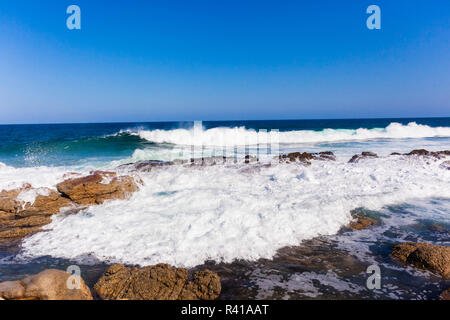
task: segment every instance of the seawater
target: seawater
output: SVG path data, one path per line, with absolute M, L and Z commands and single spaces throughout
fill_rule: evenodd
M 144 160 L 168 160 L 189 156 L 190 143 L 202 145 L 204 154 L 209 155 L 225 146 L 249 144 L 251 149 L 259 130 L 279 130 L 280 153 L 296 151 L 309 152 L 332 151 L 338 156 L 335 162 L 314 161 L 309 168 L 299 164 L 279 164 L 271 166 L 228 164 L 205 167 L 175 166 L 159 168 L 147 173 L 137 173 L 145 185 L 127 201 L 111 201 L 70 216 L 55 216 L 45 232 L 38 233 L 24 240 L 19 248 L 1 251 L 0 280 L 11 280 L 50 266 L 64 266 L 75 263 L 84 266 L 93 281 L 109 263 L 123 263 L 143 266 L 163 262 L 194 269 L 205 264 L 230 280 L 224 286 L 223 298 L 341 298 L 350 297 L 373 298 L 433 298 L 446 283 L 431 274 L 400 266 L 389 258 L 390 246 L 401 241 L 424 241 L 446 245 L 450 245 L 450 171 L 439 167 L 443 161 L 388 155 L 393 152 L 408 152 L 422 147 L 432 151 L 450 149 L 450 118 L 428 119 L 301 120 L 204 122 L 200 140 L 192 141 L 192 122 L 37 125 L 0 125 L 0 189 L 14 188 L 27 181 L 36 187 L 54 188 L 67 172 L 76 171 L 86 173 L 94 169 L 115 170 L 121 164 Z M 354 209 L 364 210 L 381 221 L 380 226 L 357 232 L 345 230 Z M 367 291 L 365 268 L 371 264 L 380 265 L 385 276 L 383 289 L 377 292 Z M 374 151 L 381 157 L 352 164 L 347 163 L 351 155 L 363 151 Z

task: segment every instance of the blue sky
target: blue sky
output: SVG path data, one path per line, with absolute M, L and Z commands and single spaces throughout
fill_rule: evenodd
M 0 1 L 0 123 L 32 123 L 191 120 L 350 118 L 381 117 L 450 116 L 450 0 L 423 1 L 407 0 L 277 1 L 210 1 L 171 1 L 86 1 L 82 0 L 60 1 Z M 82 30 L 66 29 L 66 9 L 71 3 L 81 7 Z M 381 7 L 381 30 L 367 30 L 366 25 L 366 9 L 371 3 Z

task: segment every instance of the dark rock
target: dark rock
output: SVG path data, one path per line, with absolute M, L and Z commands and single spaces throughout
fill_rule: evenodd
M 352 157 L 349 161 L 349 163 L 356 163 L 363 159 L 368 158 L 378 158 L 377 154 L 372 152 L 362 152 L 361 154 L 357 154 Z
M 147 161 L 141 161 L 134 163 L 130 163 L 119 166 L 118 169 L 124 169 L 138 171 L 145 172 L 149 172 L 154 168 L 158 167 L 162 167 L 172 165 L 174 164 L 174 162 L 160 161 L 154 160 L 151 160 Z
M 445 150 L 441 151 L 431 152 L 427 150 L 423 149 L 416 149 L 418 150 L 414 150 L 409 153 L 406 153 L 402 155 L 411 156 L 422 156 L 431 157 L 439 159 L 441 159 L 445 157 L 450 155 L 450 150 Z
M 298 162 L 302 163 L 306 165 L 311 165 L 311 160 L 320 160 L 335 161 L 335 157 L 333 153 L 329 151 L 325 151 L 327 152 L 314 153 L 310 153 L 304 152 L 303 153 L 297 152 L 289 153 L 286 155 L 280 155 L 279 157 L 280 161 L 294 162 Z

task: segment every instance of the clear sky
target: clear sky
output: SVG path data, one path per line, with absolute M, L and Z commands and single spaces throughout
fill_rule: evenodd
M 450 116 L 450 0 L 366 0 L 265 1 L 261 0 L 107 1 L 96 0 L 46 1 L 0 0 L 0 123 L 100 122 L 121 121 L 270 119 Z M 81 7 L 81 30 L 68 30 L 66 26 L 66 9 L 71 3 Z M 366 26 L 366 7 L 376 3 L 381 9 L 381 30 L 369 30 Z

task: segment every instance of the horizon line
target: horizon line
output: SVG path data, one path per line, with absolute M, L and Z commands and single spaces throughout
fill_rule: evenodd
M 146 123 L 165 123 L 188 122 L 200 121 L 205 122 L 221 122 L 244 121 L 249 121 L 247 122 L 256 121 L 310 121 L 333 120 L 376 120 L 399 119 L 441 119 L 450 118 L 450 116 L 433 116 L 431 117 L 422 116 L 418 117 L 374 117 L 352 118 L 311 118 L 297 119 L 293 118 L 279 119 L 238 119 L 216 120 L 167 120 L 151 121 L 111 121 L 89 122 L 69 122 L 27 123 L 0 123 L 0 126 L 17 125 L 62 125 L 85 124 L 113 124 Z

